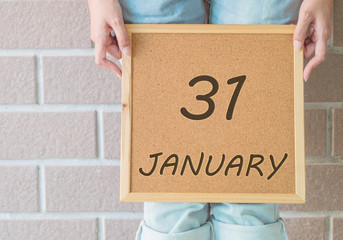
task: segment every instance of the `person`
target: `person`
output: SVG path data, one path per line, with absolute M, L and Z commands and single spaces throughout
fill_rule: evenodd
M 110 70 L 122 78 L 121 69 L 112 61 L 107 59 L 106 52 L 116 59 L 121 59 L 122 54 L 131 55 L 129 38 L 124 23 L 158 23 L 199 24 L 206 23 L 207 18 L 209 24 L 296 24 L 293 40 L 294 48 L 298 50 L 303 49 L 305 58 L 311 58 L 304 68 L 303 76 L 306 82 L 314 68 L 325 60 L 327 49 L 327 41 L 331 35 L 331 20 L 333 0 L 247 0 L 243 1 L 235 0 L 194 0 L 190 1 L 158 0 L 141 1 L 137 0 L 88 0 L 91 23 L 91 39 L 95 44 L 95 64 Z M 283 219 L 279 215 L 278 204 L 264 203 L 193 203 L 171 202 L 144 202 L 144 215 L 136 234 L 136 240 L 196 240 L 221 240 L 225 239 L 236 240 L 283 240 L 288 239 Z M 114 32 L 114 38 L 110 32 Z

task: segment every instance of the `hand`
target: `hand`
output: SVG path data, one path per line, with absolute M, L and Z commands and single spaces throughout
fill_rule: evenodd
M 327 41 L 331 35 L 331 21 L 333 0 L 304 0 L 300 8 L 299 13 L 298 22 L 294 34 L 294 47 L 299 50 L 304 46 L 304 58 L 310 58 L 314 54 L 316 55 L 309 61 L 304 70 L 304 80 L 307 81 L 313 69 L 317 67 L 321 62 L 325 61 L 326 57 L 327 47 Z M 307 30 L 309 26 L 311 26 L 309 34 L 306 39 Z
M 95 63 L 98 65 L 106 68 L 117 74 L 119 78 L 122 78 L 122 71 L 115 63 L 111 61 L 106 58 L 106 51 L 116 59 L 121 59 L 122 53 L 130 56 L 129 38 L 123 20 L 121 8 L 118 0 L 88 0 L 88 4 L 90 13 L 91 25 L 91 39 L 95 44 Z M 114 34 L 115 32 L 115 37 L 112 37 L 111 32 L 113 28 Z

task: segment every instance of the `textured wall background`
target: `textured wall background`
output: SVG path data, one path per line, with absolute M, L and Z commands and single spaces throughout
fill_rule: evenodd
M 142 203 L 120 203 L 119 197 L 121 81 L 111 72 L 94 64 L 94 50 L 90 37 L 90 25 L 87 1 L 32 0 L 14 1 L 1 0 L 0 5 L 0 160 L 0 240 L 58 240 L 62 239 L 83 240 L 120 240 L 133 239 L 143 212 Z M 336 0 L 334 5 L 333 34 L 329 42 L 327 59 L 311 76 L 305 87 L 305 92 L 307 203 L 303 205 L 291 204 L 280 204 L 281 215 L 285 220 L 290 239 L 343 240 L 343 0 Z

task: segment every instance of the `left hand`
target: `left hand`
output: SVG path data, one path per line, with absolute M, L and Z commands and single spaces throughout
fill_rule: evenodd
M 315 68 L 326 59 L 327 47 L 327 41 L 331 35 L 331 23 L 333 0 L 304 0 L 301 6 L 299 11 L 298 22 L 295 30 L 293 39 L 294 41 L 294 47 L 299 50 L 304 46 L 304 57 L 308 58 L 315 54 L 315 55 L 308 63 L 304 69 L 304 79 L 306 82 L 314 68 Z M 310 33 L 306 39 L 307 30 L 310 25 L 311 26 Z

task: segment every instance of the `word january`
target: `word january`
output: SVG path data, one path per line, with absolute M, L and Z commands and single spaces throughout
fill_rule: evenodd
M 240 176 L 244 163 L 242 155 L 236 155 L 224 166 L 225 160 L 225 154 L 222 154 L 222 159 L 218 167 L 214 171 L 210 171 L 211 167 L 212 155 L 209 155 L 205 170 L 206 175 L 211 176 L 218 174 L 223 167 L 225 167 L 224 173 L 226 177 L 230 169 L 237 168 L 237 176 Z M 198 175 L 200 171 L 204 161 L 204 154 L 205 153 L 201 152 L 201 156 L 197 167 L 195 168 L 192 161 L 190 156 L 187 154 L 182 165 L 180 173 L 181 177 L 183 175 L 188 165 L 190 170 L 193 175 Z M 249 160 L 246 172 L 246 176 L 249 176 L 251 169 L 257 170 L 261 177 L 263 176 L 263 172 L 259 166 L 259 165 L 263 163 L 265 159 L 263 155 L 257 154 L 250 154 Z M 172 175 L 175 175 L 179 165 L 179 156 L 176 154 L 171 154 L 164 161 L 160 169 L 160 175 L 163 175 L 166 168 L 172 168 Z M 144 176 L 148 176 L 152 175 L 155 171 L 160 158 L 159 157 L 164 153 L 161 152 L 149 155 L 150 158 L 154 158 L 153 164 L 149 172 L 145 172 L 142 168 L 139 168 L 139 172 Z M 271 179 L 281 167 L 288 157 L 288 153 L 285 153 L 283 159 L 276 166 L 274 156 L 270 155 L 269 157 L 273 170 L 267 178 L 267 181 Z

